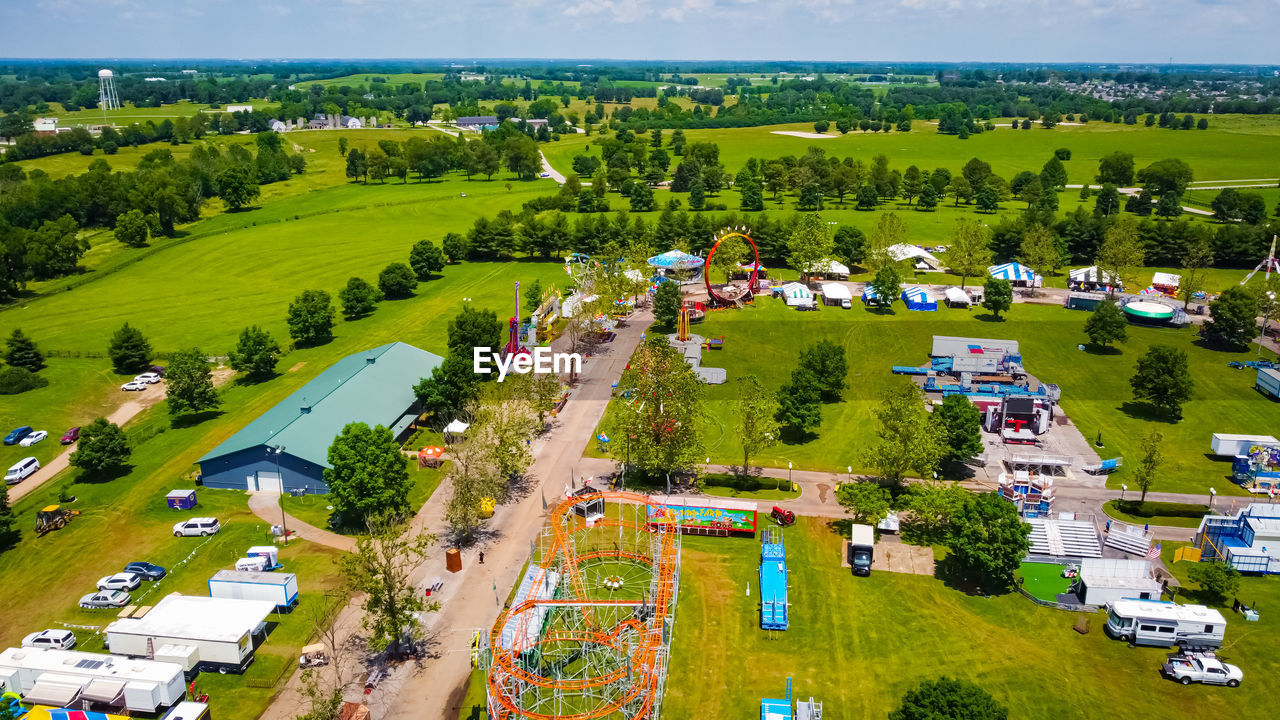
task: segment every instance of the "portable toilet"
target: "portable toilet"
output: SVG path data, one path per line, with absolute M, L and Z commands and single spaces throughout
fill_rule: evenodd
M 268 559 L 263 556 L 254 556 L 236 559 L 235 570 L 242 572 L 259 572 L 267 570 Z
M 187 510 L 194 508 L 197 504 L 195 489 L 176 489 L 170 491 L 166 496 L 167 505 L 170 509 Z
M 273 570 L 281 567 L 278 558 L 278 548 L 274 546 L 255 546 L 248 549 L 246 554 L 248 558 L 259 557 L 266 558 L 266 570 Z

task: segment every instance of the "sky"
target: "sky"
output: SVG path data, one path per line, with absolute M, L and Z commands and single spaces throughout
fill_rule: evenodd
M 1280 22 L 1280 0 L 0 0 L 0 58 L 218 58 L 241 59 L 314 58 L 601 58 L 655 60 L 783 60 L 973 62 L 1221 63 L 1280 64 L 1275 42 Z

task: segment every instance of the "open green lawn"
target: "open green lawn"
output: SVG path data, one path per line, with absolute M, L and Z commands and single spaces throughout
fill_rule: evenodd
M 743 128 L 685 130 L 687 141 L 711 141 L 720 146 L 720 159 L 732 175 L 751 157 L 768 159 L 788 155 L 801 156 L 812 146 L 839 157 L 850 156 L 867 161 L 879 153 L 888 156 L 893 167 L 903 169 L 914 164 L 926 170 L 944 166 L 956 173 L 970 158 L 977 157 L 991 164 L 994 171 L 1008 179 L 1021 170 L 1037 172 L 1059 147 L 1072 150 L 1072 159 L 1064 163 L 1071 183 L 1093 182 L 1099 158 L 1118 150 L 1133 153 L 1138 168 L 1163 158 L 1178 157 L 1190 164 L 1197 180 L 1277 177 L 1274 158 L 1280 155 L 1280 120 L 1272 116 L 1212 116 L 1210 128 L 1204 131 L 1179 131 L 1097 122 L 1046 130 L 1037 126 L 1027 130 L 1012 130 L 1006 121 L 995 129 L 960 141 L 956 136 L 938 134 L 935 127 L 916 120 L 910 133 L 873 133 L 853 132 L 842 136 L 832 128 L 824 140 L 773 134 L 777 131 L 814 132 L 809 123 Z M 572 158 L 593 138 L 575 134 L 545 148 L 545 154 L 560 172 L 570 172 Z M 670 131 L 664 133 L 669 144 Z
M 129 103 L 117 110 L 86 109 L 74 111 L 67 111 L 59 107 L 53 108 L 49 115 L 58 118 L 60 126 L 71 126 L 79 124 L 97 125 L 106 122 L 121 126 L 153 120 L 158 123 L 166 119 L 174 119 L 180 117 L 190 117 L 201 112 L 211 113 L 225 112 L 225 105 L 215 108 L 208 105 L 186 101 L 182 101 L 155 107 L 136 107 Z M 252 105 L 255 110 L 260 109 L 272 111 L 279 105 L 261 98 L 231 105 Z
M 283 495 L 280 500 L 289 514 L 317 528 L 336 530 L 345 534 L 356 534 L 364 529 L 359 527 L 351 528 L 334 528 L 330 527 L 331 505 L 328 495 L 311 494 L 301 496 Z M 413 485 L 409 494 L 409 505 L 416 512 L 430 497 L 447 473 L 447 463 L 440 468 L 418 468 L 416 460 L 409 462 L 409 472 Z
M 1210 512 L 1208 505 L 1199 505 L 1153 502 L 1148 502 L 1140 506 L 1135 501 L 1140 491 L 1135 490 L 1134 497 L 1129 498 L 1122 507 L 1120 501 L 1113 500 L 1105 503 L 1103 507 L 1105 513 L 1110 517 L 1130 523 L 1144 525 L 1154 525 L 1195 528 L 1200 525 L 1202 517 Z M 1219 508 L 1217 512 L 1229 512 L 1224 508 Z
M 759 545 L 750 540 L 687 537 L 683 543 L 680 591 L 664 714 L 673 717 L 749 717 L 757 713 L 761 697 L 781 697 L 788 676 L 793 678 L 796 697 L 822 700 L 827 717 L 881 719 L 896 707 L 903 693 L 923 680 L 944 674 L 973 681 L 995 696 L 1017 718 L 1060 718 L 1139 717 L 1155 707 L 1174 717 L 1249 715 L 1269 701 L 1269 679 L 1280 667 L 1273 650 L 1279 633 L 1280 615 L 1265 612 L 1280 602 L 1280 578 L 1245 578 L 1239 596 L 1255 600 L 1265 611 L 1256 625 L 1229 613 L 1225 659 L 1244 668 L 1247 681 L 1238 689 L 1181 686 L 1161 678 L 1157 670 L 1167 651 L 1157 648 L 1131 648 L 1104 635 L 1102 614 L 1091 616 L 1091 631 L 1085 636 L 1072 631 L 1077 614 L 1039 607 L 1016 593 L 987 598 L 964 594 L 931 577 L 880 572 L 858 579 L 839 566 L 840 538 L 822 521 L 806 518 L 786 532 L 791 629 L 773 634 L 760 630 L 756 588 Z
M 1129 340 L 1115 355 L 1080 351 L 1076 346 L 1087 341 L 1082 328 L 1088 314 L 1052 306 L 1017 303 L 1004 321 L 995 321 L 982 309 L 911 312 L 898 303 L 893 313 L 873 312 L 856 303 L 852 310 L 830 308 L 804 313 L 789 310 L 779 301 L 761 297 L 751 308 L 714 312 L 692 332 L 709 337 L 726 336 L 725 350 L 703 355 L 706 366 L 726 368 L 729 382 L 708 388 L 704 432 L 707 454 L 715 463 L 740 463 L 742 450 L 734 425 L 737 378 L 753 373 L 774 390 L 787 381 L 799 348 L 825 338 L 844 346 L 850 364 L 844 403 L 823 405 L 823 421 L 815 436 L 803 442 L 785 442 L 756 453 L 752 463 L 784 468 L 789 460 L 798 467 L 842 472 L 847 465 L 861 468 L 860 453 L 874 441 L 877 425 L 873 415 L 880 389 L 891 379 L 891 366 L 925 364 L 933 334 L 1018 339 L 1028 372 L 1044 382 L 1058 383 L 1063 393 L 1062 407 L 1086 438 L 1094 439 L 1100 430 L 1106 446 L 1101 452 L 1104 457 L 1125 456 L 1127 465 L 1107 480 L 1112 488 L 1129 479 L 1144 434 L 1153 429 L 1163 432 L 1166 461 L 1152 490 L 1203 493 L 1212 485 L 1221 493 L 1244 493 L 1227 479 L 1231 466 L 1208 458 L 1208 445 L 1212 432 L 1266 433 L 1280 421 L 1280 406 L 1253 390 L 1253 373 L 1228 368 L 1228 361 L 1253 358 L 1254 352 L 1235 353 L 1206 349 L 1194 344 L 1192 331 L 1129 326 Z M 1128 380 L 1138 358 L 1153 344 L 1170 344 L 1187 351 L 1196 385 L 1191 401 L 1184 406 L 1185 420 L 1176 424 L 1153 417 L 1147 405 L 1133 402 Z M 609 414 L 601 427 L 606 435 L 614 435 Z
M 1018 577 L 1022 578 L 1024 589 L 1039 599 L 1052 602 L 1056 600 L 1056 596 L 1068 590 L 1074 580 L 1062 576 L 1063 565 L 1054 563 L 1043 563 L 1023 562 L 1017 573 Z
M 373 84 L 375 78 L 379 78 L 385 81 L 388 86 L 395 87 L 404 83 L 423 83 L 430 80 L 442 80 L 445 73 L 440 73 L 363 73 L 330 78 L 303 81 L 293 84 L 298 89 L 304 89 L 313 85 L 318 85 L 324 87 L 337 87 L 345 85 L 352 86 Z

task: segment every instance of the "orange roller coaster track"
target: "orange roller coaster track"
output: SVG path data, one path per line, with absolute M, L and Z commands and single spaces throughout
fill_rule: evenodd
M 605 492 L 567 498 L 556 507 L 542 538 L 542 547 L 531 558 L 534 591 L 501 613 L 489 635 L 485 656 L 489 716 L 495 720 L 590 720 L 612 718 L 657 720 L 663 694 L 678 585 L 680 536 L 675 518 L 647 496 L 628 492 Z M 584 507 L 603 502 L 604 516 L 588 524 Z M 614 586 L 592 582 L 591 572 L 610 573 Z M 622 584 L 621 572 L 631 577 L 626 597 L 613 597 Z

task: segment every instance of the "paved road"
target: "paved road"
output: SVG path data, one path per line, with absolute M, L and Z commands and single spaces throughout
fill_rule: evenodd
M 549 162 L 543 153 L 539 151 L 543 172 L 547 173 L 557 184 L 563 184 L 566 180 L 565 176 L 554 168 Z

